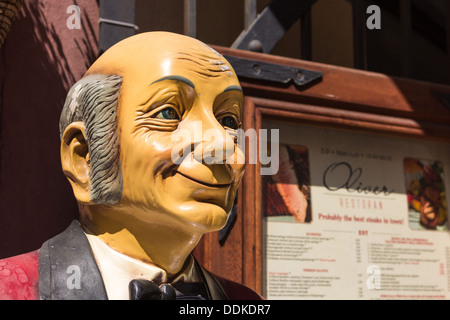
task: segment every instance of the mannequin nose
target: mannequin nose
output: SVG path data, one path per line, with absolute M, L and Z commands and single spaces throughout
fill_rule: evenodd
M 198 163 L 209 164 L 233 164 L 246 162 L 243 158 L 243 153 L 237 145 L 237 131 L 224 128 L 213 115 L 203 114 L 202 117 L 195 116 L 187 117 L 181 122 L 178 128 L 174 133 L 171 138 L 175 143 L 172 152 L 172 161 L 176 164 L 180 164 L 186 157 Z
M 200 162 L 208 164 L 223 164 L 233 157 L 235 153 L 235 138 L 227 133 L 226 129 L 213 128 L 204 131 L 202 135 L 202 140 L 198 143 L 194 143 L 194 150 L 193 154 L 195 159 Z

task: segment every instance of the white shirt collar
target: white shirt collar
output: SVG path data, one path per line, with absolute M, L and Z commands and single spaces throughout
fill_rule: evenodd
M 89 242 L 104 282 L 106 292 L 109 300 L 129 300 L 129 291 L 128 286 L 130 281 L 134 279 L 145 279 L 153 281 L 158 284 L 163 283 L 168 281 L 168 276 L 166 271 L 153 264 L 143 262 L 139 260 L 132 258 L 113 249 L 96 236 L 86 233 Z M 186 266 L 172 282 L 182 281 L 187 282 L 193 282 L 200 281 L 201 277 L 195 267 L 194 259 L 190 255 Z

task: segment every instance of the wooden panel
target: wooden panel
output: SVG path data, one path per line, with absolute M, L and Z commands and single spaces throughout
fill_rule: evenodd
M 243 282 L 243 267 L 242 263 L 243 259 L 242 255 L 243 231 L 243 216 L 241 208 L 241 202 L 243 198 L 242 192 L 242 188 L 238 189 L 237 218 L 233 225 L 233 226 L 225 241 L 221 243 L 219 240 L 219 232 L 209 233 L 204 236 L 194 252 L 197 260 L 208 270 L 214 270 L 214 273 L 224 276 L 229 279 L 238 282 Z
M 428 121 L 420 121 L 396 116 L 375 114 L 370 114 L 363 112 L 344 110 L 326 107 L 292 103 L 281 101 L 277 101 L 261 98 L 251 97 L 254 102 L 262 112 L 273 117 L 292 119 L 305 122 L 321 124 L 326 124 L 333 127 L 340 127 L 345 126 L 349 128 L 360 129 L 372 132 L 381 132 L 420 137 L 426 139 L 433 139 L 445 141 L 450 141 L 450 126 Z
M 243 252 L 243 278 L 242 282 L 248 286 L 254 289 L 256 288 L 255 266 L 257 262 L 255 256 L 258 239 L 256 236 L 256 229 L 254 213 L 256 209 L 255 206 L 257 201 L 255 197 L 257 193 L 255 187 L 256 169 L 255 165 L 246 164 L 246 172 L 243 179 L 243 190 L 244 188 L 242 208 L 244 217 L 243 242 L 242 248 Z M 250 99 L 246 98 L 245 105 L 243 124 L 245 130 L 255 127 L 255 116 L 255 106 Z M 248 159 L 249 151 L 247 147 L 246 154 L 246 159 Z
M 450 141 L 450 110 L 434 96 L 433 92 L 450 94 L 450 87 L 428 83 L 389 77 L 385 75 L 310 62 L 230 49 L 216 46 L 215 49 L 224 54 L 250 59 L 299 67 L 323 72 L 323 81 L 307 88 L 241 79 L 245 95 L 243 129 L 253 128 L 257 130 L 261 128 L 263 117 L 274 118 L 300 123 L 360 130 L 371 132 L 392 134 L 423 139 Z M 260 293 L 262 292 L 262 243 L 261 178 L 259 165 L 246 164 L 246 170 L 239 194 L 238 210 L 238 220 L 224 245 L 220 246 L 217 234 L 207 235 L 196 252 L 206 267 L 220 275 L 245 284 Z M 248 159 L 248 149 L 245 157 Z
M 247 95 L 315 105 L 328 106 L 339 109 L 356 110 L 368 113 L 379 114 L 387 114 L 419 120 L 424 120 L 439 123 L 450 123 L 450 111 L 434 97 L 433 91 L 450 94 L 450 87 L 436 84 L 400 78 L 392 77 L 377 73 L 357 70 L 288 58 L 244 51 L 240 51 L 222 47 L 214 47 L 223 54 L 302 68 L 323 72 L 323 81 L 315 85 L 305 88 L 299 88 L 292 84 L 284 85 L 242 79 L 241 82 Z

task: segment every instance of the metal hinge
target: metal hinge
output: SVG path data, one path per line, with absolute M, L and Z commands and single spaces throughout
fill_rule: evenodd
M 312 6 L 317 0 L 272 0 L 246 29 L 240 34 L 231 47 L 235 49 L 248 50 L 266 53 L 270 53 L 279 41 L 283 38 L 285 34 L 297 20 L 303 17 L 310 10 Z
M 225 55 L 224 57 L 230 62 L 238 76 L 239 77 L 260 80 L 286 84 L 292 81 L 298 86 L 304 86 L 316 81 L 320 81 L 323 75 L 322 72 L 315 71 L 284 65 L 271 63 L 248 59 Z

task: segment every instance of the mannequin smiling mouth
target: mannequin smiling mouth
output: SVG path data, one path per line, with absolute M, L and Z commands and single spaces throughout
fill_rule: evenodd
M 185 178 L 190 180 L 201 185 L 212 188 L 225 188 L 229 187 L 232 183 L 233 182 L 225 183 L 210 183 L 203 181 L 199 179 L 194 178 L 183 173 L 179 171 L 174 172 L 177 173 L 184 177 Z

